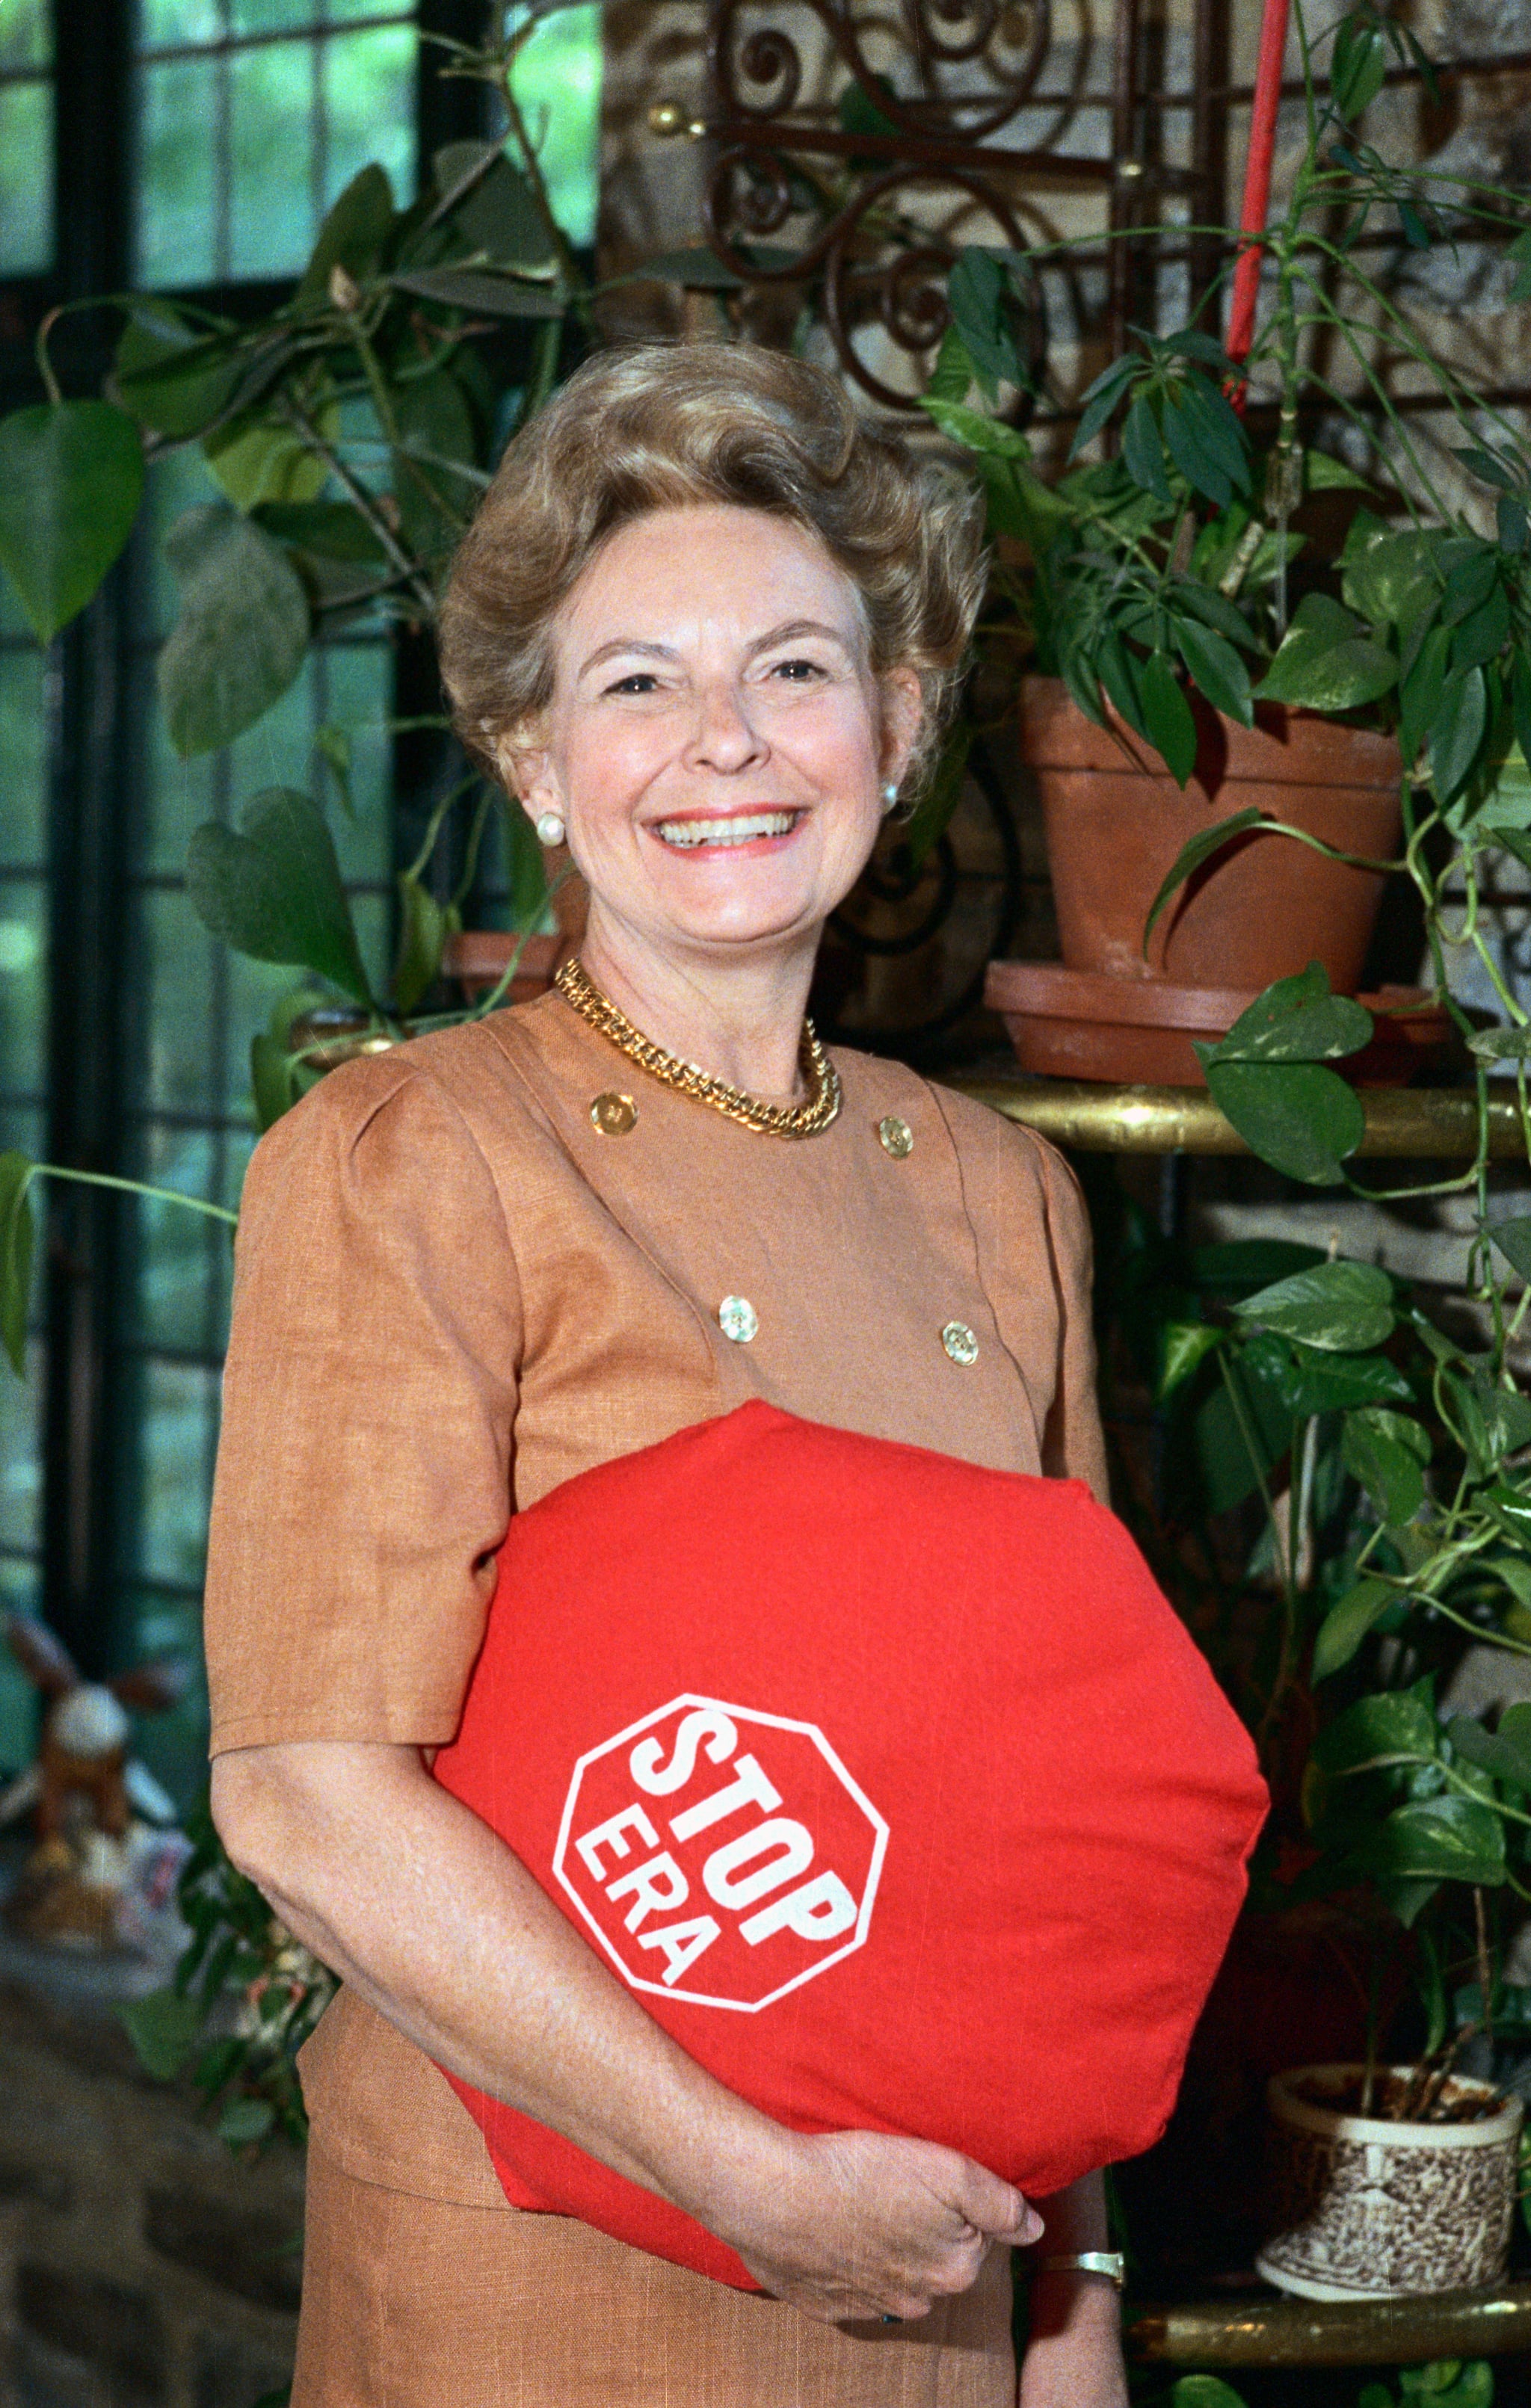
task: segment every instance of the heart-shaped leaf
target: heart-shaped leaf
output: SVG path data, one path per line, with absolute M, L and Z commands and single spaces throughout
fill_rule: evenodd
M 1293 624 L 1261 684 L 1255 690 L 1257 699 L 1282 703 L 1328 714 L 1359 708 L 1389 692 L 1397 682 L 1399 662 L 1387 648 L 1356 631 L 1328 642 L 1311 630 Z
M 144 465 L 141 439 L 132 418 L 103 401 L 72 401 L 23 408 L 0 422 L 0 561 L 40 642 L 48 643 L 90 601 L 127 541 L 143 494 Z
M 245 808 L 238 834 L 214 822 L 202 824 L 192 837 L 185 871 L 187 893 L 203 924 L 239 952 L 254 958 L 310 968 L 364 1006 L 370 1007 L 370 994 L 332 838 L 322 814 L 307 796 L 280 786 L 257 794 Z
M 1408 1803 L 1397 1808 L 1378 1829 L 1366 1835 L 1356 1851 L 1357 1862 L 1384 1879 L 1452 1879 L 1485 1886 L 1501 1885 L 1507 1877 L 1503 1824 L 1488 1805 L 1453 1794 Z
M 1330 1612 L 1318 1632 L 1313 1654 L 1313 1678 L 1326 1678 L 1350 1661 L 1365 1637 L 1396 1597 L 1396 1591 L 1381 1580 L 1367 1577 L 1357 1584 Z
M 1447 678 L 1427 737 L 1432 781 L 1438 802 L 1449 803 L 1466 783 L 1475 763 L 1488 724 L 1487 692 L 1482 667 L 1474 666 Z
M 0 1152 L 0 1338 L 17 1377 L 24 1377 L 26 1327 L 29 1305 L 34 1237 L 33 1217 L 28 1192 L 36 1167 L 18 1151 Z
M 181 587 L 179 617 L 159 655 L 158 682 L 173 742 L 182 757 L 227 745 L 263 714 L 295 681 L 309 647 L 309 607 L 301 582 L 283 552 L 252 523 L 219 504 L 207 504 L 184 512 L 165 538 L 165 550 Z
M 395 1007 L 400 1014 L 409 1015 L 439 974 L 445 944 L 457 915 L 436 898 L 412 872 L 405 871 L 397 880 L 400 899 L 400 945 L 394 982 Z
M 1162 1337 L 1160 1375 L 1156 1390 L 1156 1398 L 1163 1402 L 1197 1369 L 1207 1354 L 1220 1343 L 1221 1332 L 1211 1323 L 1166 1323 Z
M 1531 1283 L 1531 1216 L 1519 1216 L 1488 1225 L 1488 1235 L 1506 1259 L 1524 1280 Z
M 1206 1057 L 1219 1062 L 1316 1062 L 1347 1056 L 1369 1043 L 1373 1030 L 1371 1015 L 1351 998 L 1334 996 L 1324 967 L 1314 961 L 1303 971 L 1274 982 L 1248 1008 Z
M 394 200 L 388 177 L 382 166 L 374 163 L 363 168 L 339 194 L 321 227 L 315 249 L 294 297 L 294 307 L 302 311 L 319 308 L 325 301 L 333 268 L 339 266 L 353 279 L 363 279 L 373 271 L 394 223 Z
M 1315 1186 L 1341 1183 L 1343 1163 L 1357 1150 L 1365 1133 L 1365 1111 L 1354 1090 L 1336 1073 L 1315 1064 L 1210 1062 L 1206 1063 L 1207 1082 L 1214 1100 L 1253 1152 L 1286 1175 Z
M 1497 1732 L 1491 1734 L 1474 1717 L 1457 1714 L 1447 1727 L 1447 1735 L 1457 1754 L 1470 1764 L 1525 1791 L 1531 1791 L 1531 1706 L 1523 1703 L 1509 1707 L 1502 1715 Z
M 1391 1335 L 1395 1320 L 1392 1283 L 1387 1273 L 1376 1266 L 1342 1260 L 1323 1263 L 1279 1281 L 1233 1308 L 1242 1319 L 1329 1352 L 1361 1352 L 1380 1344 Z
M 1344 1466 L 1363 1484 L 1384 1524 L 1400 1526 L 1410 1521 L 1423 1501 L 1423 1470 L 1431 1451 L 1428 1434 L 1418 1421 L 1386 1408 L 1371 1406 L 1347 1413 L 1342 1439 Z
M 1337 1716 L 1315 1742 L 1312 1756 L 1323 1770 L 1336 1777 L 1434 1759 L 1437 1752 L 1437 1727 L 1433 1711 L 1418 1688 L 1365 1696 Z
M 156 297 L 135 300 L 117 347 L 113 378 L 114 397 L 143 425 L 175 439 L 200 433 L 232 403 L 238 388 L 260 362 L 285 348 L 279 335 L 275 345 L 256 344 L 253 356 L 243 349 L 245 338 L 236 331 L 208 335 L 197 333 L 171 305 Z

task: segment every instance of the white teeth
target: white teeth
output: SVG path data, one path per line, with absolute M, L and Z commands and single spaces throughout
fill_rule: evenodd
M 736 846 L 762 838 L 776 837 L 788 833 L 799 814 L 792 811 L 776 811 L 726 818 L 655 823 L 653 831 L 667 846 L 682 849 L 708 846 Z

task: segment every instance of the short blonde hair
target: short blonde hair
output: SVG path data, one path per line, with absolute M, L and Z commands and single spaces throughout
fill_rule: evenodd
M 470 754 L 498 779 L 497 747 L 526 740 L 553 695 L 553 625 L 560 608 L 602 543 L 618 528 L 657 509 L 721 503 L 765 510 L 816 534 L 861 597 L 874 676 L 911 666 L 919 678 L 925 709 L 908 782 L 928 765 L 952 710 L 985 582 L 980 498 L 940 464 L 919 459 L 897 435 L 859 420 L 841 384 L 788 354 L 721 341 L 682 345 L 652 343 L 599 351 L 581 366 L 510 445 L 455 560 L 441 615 L 440 658 L 458 735 Z

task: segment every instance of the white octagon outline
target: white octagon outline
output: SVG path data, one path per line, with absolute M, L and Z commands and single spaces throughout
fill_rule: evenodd
M 750 2014 L 761 2011 L 865 1945 L 888 1838 L 888 1827 L 816 1726 L 691 1693 L 683 1693 L 576 1759 L 552 1861 L 555 1877 L 628 1987 L 660 1997 Z M 711 1707 L 737 1720 L 799 1734 L 812 1742 L 870 1823 L 874 1833 L 872 1856 L 854 1934 L 845 1942 L 759 2000 L 747 2001 L 689 1991 L 638 1977 L 629 1968 L 565 1873 L 564 1867 L 574 1810 L 585 1770 L 682 1708 Z

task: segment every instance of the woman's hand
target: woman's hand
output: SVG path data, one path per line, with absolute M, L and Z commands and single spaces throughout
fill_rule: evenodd
M 714 2207 L 708 2219 L 768 2292 L 820 2321 L 922 2317 L 938 2299 L 968 2290 L 995 2243 L 1026 2246 L 1041 2233 L 1041 2220 L 1013 2186 L 953 2150 L 912 2140 L 860 2130 L 815 2137 L 784 2132 L 781 2179 L 749 2186 L 749 2196 Z

